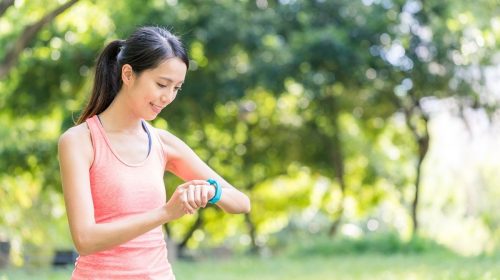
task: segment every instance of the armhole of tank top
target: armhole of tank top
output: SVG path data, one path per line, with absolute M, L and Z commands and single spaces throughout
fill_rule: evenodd
M 166 170 L 166 166 L 168 161 L 168 155 L 167 150 L 161 139 L 159 132 L 159 129 L 152 127 L 153 130 L 160 147 L 161 151 L 162 158 L 164 163 L 164 170 Z
M 96 160 L 96 151 L 94 135 L 92 132 L 92 129 L 90 127 L 88 122 L 85 122 L 85 123 L 90 135 L 90 140 L 92 148 L 93 154 L 92 161 L 90 165 L 89 170 L 92 170 L 94 166 L 94 164 Z

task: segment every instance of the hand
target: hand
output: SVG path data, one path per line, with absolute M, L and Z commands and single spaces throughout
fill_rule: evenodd
M 194 180 L 184 184 L 178 187 L 186 190 L 183 192 L 182 199 L 185 207 L 186 213 L 193 214 L 195 210 L 201 207 L 206 207 L 208 200 L 212 198 L 215 194 L 215 188 L 206 181 L 202 180 Z
M 209 199 L 215 195 L 215 189 L 207 182 L 203 180 L 192 180 L 178 186 L 168 201 L 165 206 L 169 217 L 168 221 L 177 219 L 181 217 L 185 214 L 194 214 L 195 210 L 201 207 L 205 207 Z

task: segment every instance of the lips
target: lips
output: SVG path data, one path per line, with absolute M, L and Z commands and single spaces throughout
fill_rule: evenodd
M 162 110 L 164 107 L 156 105 L 152 103 L 150 103 L 152 109 L 155 113 L 159 114 Z

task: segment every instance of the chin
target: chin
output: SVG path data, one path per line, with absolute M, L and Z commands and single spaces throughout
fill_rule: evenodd
M 147 116 L 143 118 L 144 120 L 148 121 L 152 121 L 157 118 L 158 115 L 154 115 L 156 116 Z

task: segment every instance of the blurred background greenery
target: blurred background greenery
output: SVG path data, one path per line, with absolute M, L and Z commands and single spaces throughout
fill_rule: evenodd
M 89 95 L 95 58 L 106 43 L 114 39 L 127 37 L 136 27 L 144 25 L 166 26 L 182 37 L 190 54 L 191 66 L 182 93 L 152 124 L 175 133 L 196 151 L 214 169 L 252 198 L 252 213 L 245 215 L 228 215 L 212 207 L 167 225 L 170 254 L 177 256 L 178 279 L 209 279 L 206 274 L 214 274 L 221 279 L 380 279 L 500 279 L 499 265 L 500 215 L 496 201 L 500 200 L 500 133 L 498 108 L 500 95 L 500 4 L 499 0 L 457 1 L 423 0 L 216 0 L 212 1 L 192 0 L 105 1 L 81 0 L 1 0 L 0 11 L 0 279 L 55 278 L 68 279 L 72 267 L 55 271 L 49 269 L 56 251 L 73 250 L 67 224 L 57 161 L 57 137 L 75 122 Z M 168 173 L 165 178 L 168 193 L 181 181 Z

